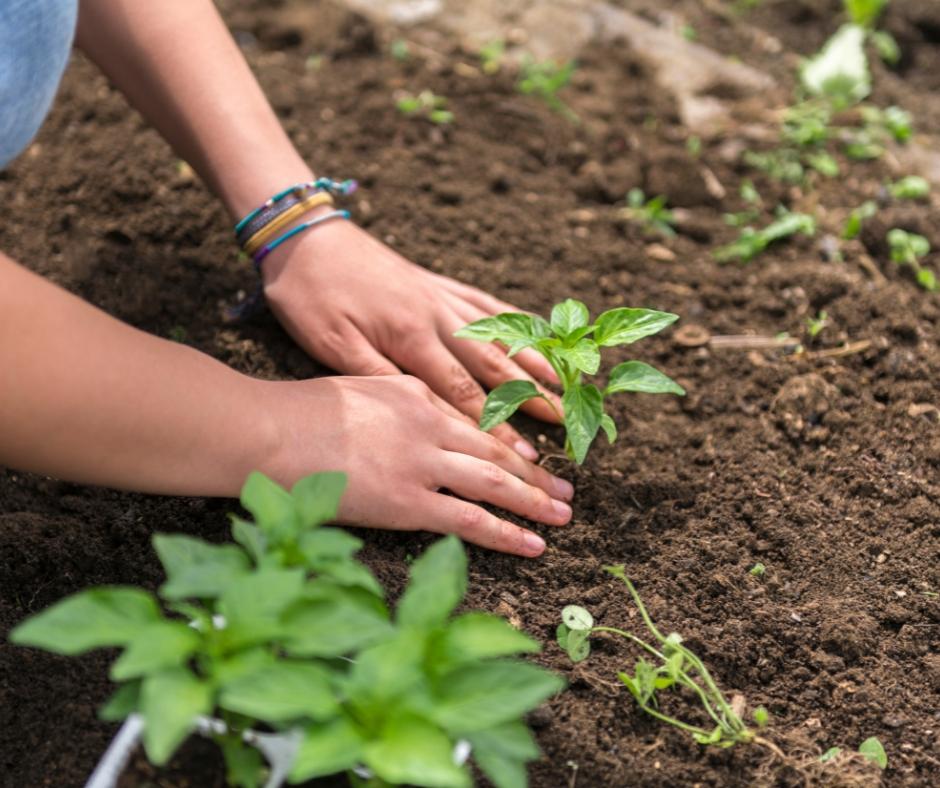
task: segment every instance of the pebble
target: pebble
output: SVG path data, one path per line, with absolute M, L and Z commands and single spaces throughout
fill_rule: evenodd
M 646 255 L 652 259 L 662 262 L 670 262 L 675 261 L 676 257 L 675 253 L 663 245 L 661 244 L 655 243 L 647 246 L 645 250 Z

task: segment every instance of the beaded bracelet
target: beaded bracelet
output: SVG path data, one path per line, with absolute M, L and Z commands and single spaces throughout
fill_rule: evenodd
M 292 222 L 315 208 L 325 205 L 333 205 L 333 197 L 326 191 L 316 191 L 294 204 L 267 223 L 243 243 L 242 248 L 248 255 L 254 255 L 261 246 L 272 238 L 281 230 Z
M 298 225 L 285 233 L 273 241 L 263 246 L 258 250 L 253 259 L 256 267 L 260 270 L 261 263 L 268 254 L 285 242 L 297 235 L 305 231 L 328 221 L 335 219 L 349 219 L 351 214 L 346 210 L 338 210 L 323 215 Z

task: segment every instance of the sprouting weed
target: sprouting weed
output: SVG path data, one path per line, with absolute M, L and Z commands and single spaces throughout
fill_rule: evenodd
M 497 73 L 501 70 L 503 60 L 505 53 L 505 43 L 502 39 L 497 39 L 484 44 L 479 51 L 479 55 L 482 69 L 485 74 L 492 75 Z
M 917 200 L 926 198 L 930 192 L 930 184 L 924 177 L 914 175 L 904 177 L 889 185 L 888 189 L 892 197 L 896 199 Z
M 936 275 L 932 270 L 923 266 L 921 261 L 930 251 L 929 241 L 923 236 L 897 228 L 888 231 L 887 240 L 890 250 L 891 260 L 901 266 L 906 266 L 912 269 L 918 284 L 927 291 L 934 292 L 940 290 Z
M 749 575 L 759 578 L 764 576 L 766 572 L 766 568 L 764 564 L 758 561 L 749 571 Z
M 816 317 L 806 317 L 807 333 L 810 338 L 816 338 L 826 326 L 828 323 L 828 316 L 827 311 L 823 310 L 818 313 Z
M 627 195 L 627 207 L 623 209 L 624 218 L 642 225 L 647 232 L 660 234 L 667 237 L 673 237 L 677 234 L 673 228 L 675 221 L 673 214 L 667 207 L 667 200 L 664 195 L 656 196 L 647 200 L 643 191 L 638 188 L 632 188 Z
M 865 221 L 873 217 L 877 212 L 877 204 L 873 201 L 866 201 L 851 212 L 843 229 L 842 236 L 844 240 L 850 240 L 858 237 Z
M 770 244 L 798 233 L 811 236 L 815 234 L 816 228 L 815 218 L 807 214 L 784 211 L 773 223 L 759 230 L 755 230 L 751 227 L 745 227 L 737 240 L 714 251 L 714 258 L 721 263 L 733 261 L 744 263 L 749 261 L 766 249 Z
M 529 55 L 522 62 L 517 88 L 523 95 L 533 95 L 539 98 L 552 109 L 573 122 L 579 122 L 578 116 L 558 95 L 561 90 L 569 84 L 577 66 L 573 60 L 560 63 L 549 61 L 536 61 Z
M 446 109 L 448 102 L 446 98 L 435 94 L 429 90 L 424 90 L 416 95 L 408 94 L 403 95 L 396 103 L 396 107 L 400 113 L 408 117 L 422 117 L 438 125 L 444 125 L 452 123 L 455 117 L 452 112 Z

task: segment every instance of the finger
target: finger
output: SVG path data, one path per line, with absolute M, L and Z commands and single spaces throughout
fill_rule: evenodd
M 540 488 L 529 484 L 496 464 L 462 453 L 448 452 L 445 460 L 437 466 L 436 483 L 467 499 L 491 504 L 531 520 L 553 525 L 563 525 L 571 521 L 572 509 L 567 503 L 553 498 Z
M 480 289 L 452 279 L 447 278 L 445 286 L 450 292 L 455 294 L 489 315 L 498 314 L 504 312 L 520 312 L 525 311 L 507 302 L 501 300 Z
M 401 374 L 399 368 L 375 349 L 355 325 L 349 323 L 343 323 L 337 328 L 319 337 L 317 342 L 309 342 L 305 335 L 301 335 L 300 343 L 308 353 L 337 372 L 347 375 L 375 376 Z
M 543 356 L 533 349 L 525 349 L 514 357 L 515 361 L 533 377 L 544 382 L 559 384 L 560 378 L 552 366 Z M 472 305 L 456 294 L 449 293 L 445 296 L 449 304 L 461 321 L 461 328 L 465 325 L 489 316 L 489 314 Z M 506 349 L 503 344 L 497 345 L 505 353 Z
M 409 347 L 400 361 L 408 371 L 425 382 L 433 391 L 460 411 L 476 420 L 480 418 L 486 397 L 482 388 L 444 345 L 434 340 L 423 343 L 415 343 Z M 533 461 L 538 458 L 538 451 L 508 424 L 502 424 L 492 430 L 494 435 L 524 457 Z
M 559 423 L 562 410 L 561 400 L 554 394 L 538 384 L 532 376 L 506 355 L 502 349 L 491 343 L 483 344 L 457 338 L 452 335 L 460 326 L 460 319 L 455 315 L 452 320 L 446 319 L 444 329 L 445 343 L 473 376 L 491 389 L 511 380 L 526 380 L 535 384 L 539 390 L 552 404 L 540 398 L 531 399 L 522 406 L 523 410 L 536 418 L 553 423 Z
M 556 500 L 571 501 L 574 495 L 574 489 L 571 483 L 564 479 L 553 475 L 540 466 L 526 461 L 491 435 L 456 421 L 443 436 L 441 447 L 450 452 L 458 452 L 498 466 L 530 486 L 537 487 Z
M 545 541 L 533 532 L 496 517 L 481 507 L 459 499 L 437 493 L 428 492 L 427 497 L 418 498 L 416 513 L 422 529 L 436 533 L 453 533 L 465 541 L 496 551 L 527 557 L 535 557 L 541 555 L 545 548 Z

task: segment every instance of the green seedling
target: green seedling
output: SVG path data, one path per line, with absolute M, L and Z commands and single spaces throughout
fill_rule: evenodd
M 732 261 L 748 262 L 765 250 L 768 246 L 775 242 L 799 233 L 811 236 L 816 232 L 816 220 L 809 214 L 785 212 L 777 220 L 761 230 L 755 230 L 751 227 L 745 227 L 736 241 L 718 249 L 714 253 L 715 260 L 721 263 Z
M 549 61 L 536 61 L 528 55 L 522 62 L 517 88 L 523 95 L 533 95 L 539 98 L 552 109 L 573 122 L 578 122 L 578 116 L 558 95 L 561 90 L 569 84 L 577 66 L 573 60 L 560 63 Z
M 858 752 L 860 754 L 883 770 L 887 768 L 888 762 L 887 755 L 881 742 L 877 737 L 870 737 L 864 741 L 859 745 Z M 842 754 L 842 748 L 838 747 L 831 747 L 818 758 L 821 763 L 825 763 L 833 760 Z
M 505 42 L 502 40 L 494 40 L 483 45 L 479 51 L 479 55 L 482 69 L 485 74 L 492 75 L 496 74 L 501 70 L 503 61 L 505 54 Z
M 727 213 L 723 215 L 724 223 L 734 227 L 742 227 L 751 224 L 759 218 L 760 214 L 760 209 L 763 205 L 763 201 L 759 193 L 752 183 L 749 179 L 745 179 L 741 185 L 739 193 L 742 200 L 750 207 L 746 210 L 734 213 Z
M 393 41 L 390 46 L 390 55 L 397 61 L 404 62 L 410 59 L 411 55 L 411 51 L 409 43 L 404 39 L 398 38 Z
M 803 165 L 801 152 L 792 148 L 781 148 L 763 152 L 753 151 L 745 151 L 744 160 L 746 164 L 767 174 L 771 179 L 786 183 L 797 184 L 802 182 L 805 177 L 805 169 Z
M 697 159 L 701 157 L 702 147 L 703 147 L 701 137 L 694 135 L 690 135 L 686 141 L 686 150 L 692 158 Z
M 212 544 L 187 536 L 155 535 L 154 546 L 168 577 L 156 595 L 134 587 L 102 587 L 83 591 L 26 620 L 10 633 L 12 642 L 72 656 L 99 648 L 122 648 L 109 676 L 121 686 L 100 711 L 105 720 L 120 720 L 133 713 L 142 715 L 144 751 L 154 764 L 165 765 L 202 715 L 217 715 L 224 723 L 224 732 L 215 735 L 227 765 L 229 785 L 256 788 L 268 777 L 261 755 L 244 742 L 244 735 L 262 725 L 296 743 L 288 780 L 291 784 L 343 772 L 365 765 L 375 778 L 370 786 L 412 785 L 433 788 L 471 788 L 471 772 L 454 757 L 468 743 L 476 764 L 498 788 L 525 786 L 525 763 L 539 754 L 522 716 L 564 686 L 559 676 L 513 657 L 539 651 L 539 644 L 496 616 L 475 612 L 452 616 L 467 590 L 467 560 L 461 542 L 452 535 L 436 543 L 411 564 L 409 582 L 392 615 L 376 577 L 353 557 L 362 542 L 343 530 L 323 525 L 336 518 L 346 475 L 326 472 L 301 479 L 289 492 L 257 472 L 246 481 L 240 499 L 255 521 L 232 517 L 233 544 Z
M 889 185 L 889 191 L 892 197 L 896 199 L 918 200 L 926 198 L 930 192 L 930 185 L 928 181 L 920 176 L 913 175 L 904 177 Z
M 775 745 L 760 736 L 747 725 L 719 688 L 701 659 L 683 644 L 683 639 L 677 632 L 665 636 L 653 622 L 643 602 L 622 566 L 607 566 L 604 570 L 625 584 L 640 614 L 645 627 L 652 639 L 652 643 L 631 632 L 607 626 L 595 626 L 592 615 L 585 608 L 575 605 L 567 606 L 562 612 L 562 623 L 557 627 L 556 640 L 573 662 L 580 662 L 590 655 L 590 639 L 591 634 L 608 633 L 620 636 L 646 652 L 636 663 L 632 673 L 620 672 L 618 677 L 644 712 L 661 721 L 689 733 L 699 744 L 726 747 L 747 743 L 759 743 L 779 753 Z M 688 690 L 697 700 L 703 712 L 714 724 L 714 728 L 707 728 L 693 722 L 682 720 L 663 711 L 660 692 L 671 688 Z M 767 723 L 769 715 L 762 707 L 755 710 L 754 717 L 758 727 Z
M 864 29 L 868 38 L 883 61 L 892 65 L 899 62 L 901 55 L 899 46 L 891 34 L 883 30 L 876 29 L 877 23 L 889 0 L 844 0 L 844 7 L 852 23 Z
M 749 571 L 749 575 L 759 578 L 764 576 L 766 572 L 766 568 L 764 564 L 758 561 Z
M 500 342 L 508 347 L 510 357 L 529 347 L 546 358 L 559 377 L 563 390 L 564 425 L 566 432 L 565 449 L 569 457 L 579 464 L 583 462 L 599 430 L 603 429 L 611 444 L 617 437 L 617 427 L 604 408 L 605 398 L 620 392 L 667 393 L 685 395 L 684 389 L 656 368 L 639 361 L 628 361 L 614 366 L 605 389 L 584 381 L 584 375 L 595 375 L 601 365 L 601 348 L 626 345 L 659 332 L 679 318 L 675 314 L 640 308 L 617 308 L 604 312 L 592 323 L 587 307 L 580 301 L 568 299 L 553 308 L 549 322 L 536 315 L 521 313 L 505 313 L 474 322 L 456 332 L 455 336 L 485 342 Z M 531 381 L 518 380 L 505 383 L 491 391 L 486 400 L 480 422 L 481 429 L 489 430 L 508 419 L 521 405 L 531 399 L 541 397 L 550 402 Z
M 807 333 L 810 338 L 815 339 L 828 324 L 828 315 L 826 311 L 822 309 L 816 317 L 806 317 Z
M 842 235 L 843 239 L 848 240 L 857 238 L 860 233 L 864 223 L 868 219 L 872 218 L 877 212 L 877 204 L 873 201 L 866 201 L 852 211 L 844 226 Z
M 437 95 L 429 90 L 424 90 L 416 95 L 407 94 L 398 99 L 396 107 L 400 113 L 408 117 L 422 117 L 438 125 L 447 125 L 454 121 L 454 114 L 446 109 L 448 101 L 445 97 Z
M 657 233 L 667 237 L 675 237 L 676 233 L 673 227 L 675 219 L 672 213 L 667 207 L 667 198 L 662 195 L 647 199 L 643 191 L 638 188 L 632 188 L 627 195 L 627 207 L 623 209 L 624 217 L 643 226 L 647 233 Z
M 686 41 L 696 41 L 698 37 L 695 27 L 690 24 L 683 24 L 680 29 L 680 33 Z
M 848 134 L 846 138 L 845 151 L 850 158 L 861 160 L 870 160 L 879 158 L 884 154 L 887 144 L 892 140 L 902 144 L 909 141 L 913 133 L 912 121 L 909 113 L 895 106 L 883 110 L 879 108 L 866 106 L 861 108 L 863 124 L 861 128 Z
M 871 78 L 864 47 L 866 33 L 865 29 L 855 24 L 846 24 L 841 27 L 826 43 L 819 53 L 805 61 L 800 72 L 801 84 L 810 95 L 825 99 L 837 108 L 849 107 L 865 99 L 871 91 Z
M 940 290 L 940 286 L 933 271 L 923 266 L 920 260 L 930 253 L 930 243 L 924 236 L 908 232 L 902 229 L 894 228 L 888 232 L 887 239 L 892 261 L 901 266 L 906 266 L 911 268 L 919 285 L 927 291 L 934 292 Z

